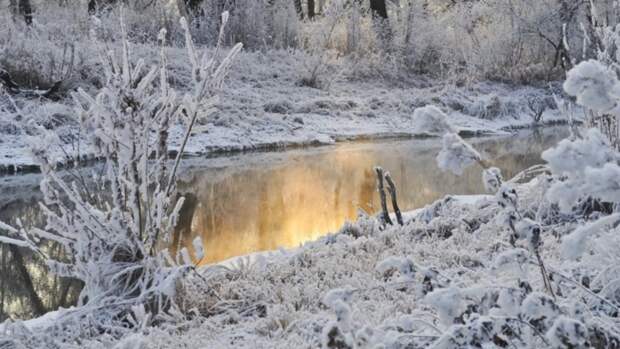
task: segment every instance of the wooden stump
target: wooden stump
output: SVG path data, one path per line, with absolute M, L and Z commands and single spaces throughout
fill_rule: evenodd
M 394 212 L 396 216 L 397 221 L 400 226 L 404 225 L 403 217 L 397 202 L 397 197 L 396 188 L 394 183 L 389 172 L 385 172 L 385 179 L 387 183 L 388 187 L 388 191 L 391 197 L 391 200 Z
M 388 208 L 387 210 L 386 196 L 383 179 L 384 179 L 384 170 L 380 167 L 375 167 L 375 171 L 377 176 L 377 190 L 379 193 L 381 204 L 381 219 L 383 224 L 387 224 L 394 225 L 389 215 Z

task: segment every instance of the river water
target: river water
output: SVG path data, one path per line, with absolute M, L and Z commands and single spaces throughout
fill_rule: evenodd
M 187 171 L 179 188 L 186 199 L 174 246 L 184 245 L 191 250 L 191 240 L 197 236 L 201 236 L 206 252 L 205 264 L 253 252 L 293 247 L 339 229 L 345 221 L 356 219 L 358 208 L 370 213 L 377 213 L 379 205 L 373 166 L 380 166 L 390 172 L 396 184 L 401 210 L 408 210 L 422 207 L 448 194 L 476 194 L 484 192 L 479 165 L 472 166 L 460 177 L 439 171 L 434 158 L 440 149 L 440 139 L 409 139 L 340 144 L 326 147 L 273 153 L 246 154 L 226 161 L 218 166 L 196 166 Z M 510 136 L 469 139 L 481 153 L 508 178 L 533 165 L 543 163 L 539 154 L 566 135 L 566 128 L 522 131 Z
M 378 165 L 390 172 L 396 184 L 401 210 L 408 210 L 422 207 L 449 194 L 476 194 L 484 192 L 481 177 L 481 168 L 477 165 L 470 167 L 460 177 L 438 170 L 435 159 L 440 147 L 441 139 L 406 139 L 345 143 L 329 146 L 272 152 L 256 152 L 201 159 L 189 159 L 185 163 L 178 187 L 186 199 L 175 235 L 172 250 L 184 245 L 191 250 L 191 240 L 200 235 L 207 253 L 203 263 L 211 263 L 254 252 L 294 247 L 339 229 L 345 221 L 355 219 L 360 208 L 371 214 L 378 212 L 379 205 L 373 168 Z M 37 312 L 32 300 L 37 300 L 39 312 L 73 304 L 81 286 L 75 281 L 57 278 L 47 273 L 39 260 L 31 258 L 27 251 L 11 250 L 5 246 L 0 249 L 0 321 L 9 316 L 20 318 L 35 316 Z M 468 139 L 482 154 L 508 178 L 533 165 L 543 163 L 539 154 L 569 134 L 565 126 L 535 130 L 525 130 L 512 135 Z M 0 221 L 14 224 L 18 218 L 27 226 L 44 224 L 36 203 L 41 198 L 38 189 L 39 175 L 0 177 Z

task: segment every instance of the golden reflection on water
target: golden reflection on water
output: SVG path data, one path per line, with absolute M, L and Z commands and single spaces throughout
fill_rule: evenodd
M 190 248 L 194 236 L 201 235 L 207 256 L 202 263 L 210 263 L 257 251 L 294 247 L 339 229 L 345 221 L 354 219 L 359 208 L 375 214 L 378 205 L 373 167 L 379 165 L 390 171 L 397 186 L 400 206 L 404 210 L 421 207 L 448 194 L 471 194 L 483 192 L 479 167 L 473 166 L 460 177 L 440 172 L 435 164 L 438 140 L 413 140 L 333 146 L 323 150 L 295 151 L 274 163 L 266 161 L 255 166 L 205 170 L 194 174 L 191 179 L 179 186 L 186 199 L 174 245 L 181 244 Z M 508 138 L 485 141 L 476 145 L 509 177 L 530 166 L 541 162 L 539 154 L 559 137 L 538 135 L 539 139 L 528 137 L 518 140 Z

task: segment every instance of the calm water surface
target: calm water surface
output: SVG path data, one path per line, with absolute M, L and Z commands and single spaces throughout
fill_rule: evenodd
M 439 139 L 409 140 L 343 144 L 315 149 L 288 151 L 280 153 L 245 154 L 219 166 L 198 166 L 188 170 L 178 188 L 187 197 L 181 221 L 174 244 L 186 246 L 191 250 L 191 242 L 195 236 L 201 236 L 207 256 L 203 262 L 210 263 L 253 252 L 295 246 L 337 230 L 345 221 L 355 219 L 358 208 L 375 214 L 379 207 L 375 186 L 374 166 L 381 166 L 391 173 L 397 187 L 400 207 L 404 210 L 419 208 L 449 194 L 475 194 L 484 192 L 480 166 L 472 166 L 460 177 L 441 172 L 437 167 L 435 158 L 440 146 Z M 471 139 L 477 149 L 509 178 L 526 168 L 541 163 L 540 153 L 567 135 L 564 127 L 535 131 L 523 131 L 511 136 Z
M 472 165 L 461 177 L 439 171 L 434 160 L 440 148 L 440 139 L 415 139 L 352 143 L 308 149 L 244 154 L 206 159 L 191 159 L 186 162 L 178 188 L 186 198 L 172 248 L 186 246 L 192 251 L 191 242 L 196 236 L 201 236 L 207 253 L 206 264 L 253 252 L 295 246 L 337 230 L 345 221 L 354 219 L 359 208 L 375 214 L 379 205 L 375 187 L 374 166 L 381 166 L 390 171 L 397 187 L 401 209 L 406 210 L 422 207 L 448 194 L 482 194 L 481 168 Z M 27 318 L 46 311 L 73 304 L 82 286 L 74 280 L 58 278 L 48 273 L 40 260 L 31 257 L 27 252 L 0 245 L 0 321 L 8 317 Z M 509 178 L 527 167 L 541 163 L 540 153 L 567 135 L 567 129 L 563 127 L 521 132 L 511 136 L 470 139 L 477 149 Z M 0 177 L 0 220 L 14 224 L 18 218 L 27 226 L 41 226 L 44 222 L 35 202 L 41 199 L 38 189 L 39 175 Z

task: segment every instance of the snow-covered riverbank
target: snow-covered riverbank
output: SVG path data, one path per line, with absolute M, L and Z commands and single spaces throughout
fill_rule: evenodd
M 535 113 L 542 113 L 541 125 L 566 122 L 566 117 L 557 111 L 549 90 L 526 86 L 518 87 L 489 82 L 460 87 L 419 77 L 409 81 L 334 78 L 328 89 L 317 89 L 299 85 L 298 61 L 304 61 L 303 53 L 273 51 L 266 53 L 254 52 L 241 54 L 239 63 L 225 86 L 214 113 L 199 122 L 187 147 L 187 155 L 205 155 L 219 152 L 276 148 L 334 143 L 341 140 L 395 137 L 427 136 L 430 131 L 420 126 L 413 116 L 416 109 L 428 105 L 436 105 L 447 114 L 449 123 L 464 135 L 503 133 L 511 129 L 533 126 Z M 68 121 L 67 115 L 74 115 L 69 100 L 59 102 L 16 100 L 22 113 L 14 112 L 8 100 L 4 100 L 6 110 L 0 116 L 0 172 L 28 172 L 36 169 L 29 152 L 31 121 L 35 120 L 57 131 L 62 140 L 55 152 L 60 159 L 66 153 L 75 153 L 78 148 L 76 140 L 78 125 Z M 174 60 L 174 77 L 183 82 L 187 73 L 182 52 L 174 52 L 180 56 Z M 182 141 L 182 127 L 177 127 L 171 132 L 173 152 Z M 88 145 L 82 144 L 79 149 L 82 154 L 88 154 Z M 21 120 L 23 127 L 16 127 L 17 120 Z
M 99 339 L 82 343 L 79 348 L 169 348 L 173 347 L 256 348 L 326 347 L 331 348 L 396 348 L 415 347 L 462 348 L 486 343 L 498 348 L 509 342 L 519 347 L 565 348 L 561 343 L 589 343 L 598 348 L 613 348 L 620 335 L 617 319 L 617 304 L 606 296 L 607 275 L 617 272 L 605 267 L 616 265 L 617 254 L 602 253 L 617 248 L 618 227 L 600 231 L 584 246 L 586 253 L 578 260 L 567 258 L 563 253 L 567 236 L 579 223 L 559 217 L 542 225 L 540 254 L 551 279 L 553 294 L 547 293 L 535 256 L 526 239 L 517 241 L 514 248 L 510 243 L 512 232 L 504 219 L 505 208 L 501 208 L 502 196 L 448 197 L 424 208 L 408 214 L 405 225 L 382 228 L 376 218 L 361 216 L 356 222 L 345 225 L 339 232 L 293 250 L 285 250 L 239 258 L 199 270 L 201 278 L 190 273 L 178 292 L 185 310 L 204 315 L 176 323 L 178 328 L 160 327 L 144 328 L 118 342 Z M 516 186 L 520 212 L 527 214 L 552 208 L 544 198 L 548 182 L 539 177 L 530 183 Z M 4 332 L 18 339 L 30 333 L 32 344 L 51 345 L 53 339 L 44 335 L 59 313 L 53 313 L 42 319 L 4 327 Z M 78 348 L 67 343 L 65 348 Z

